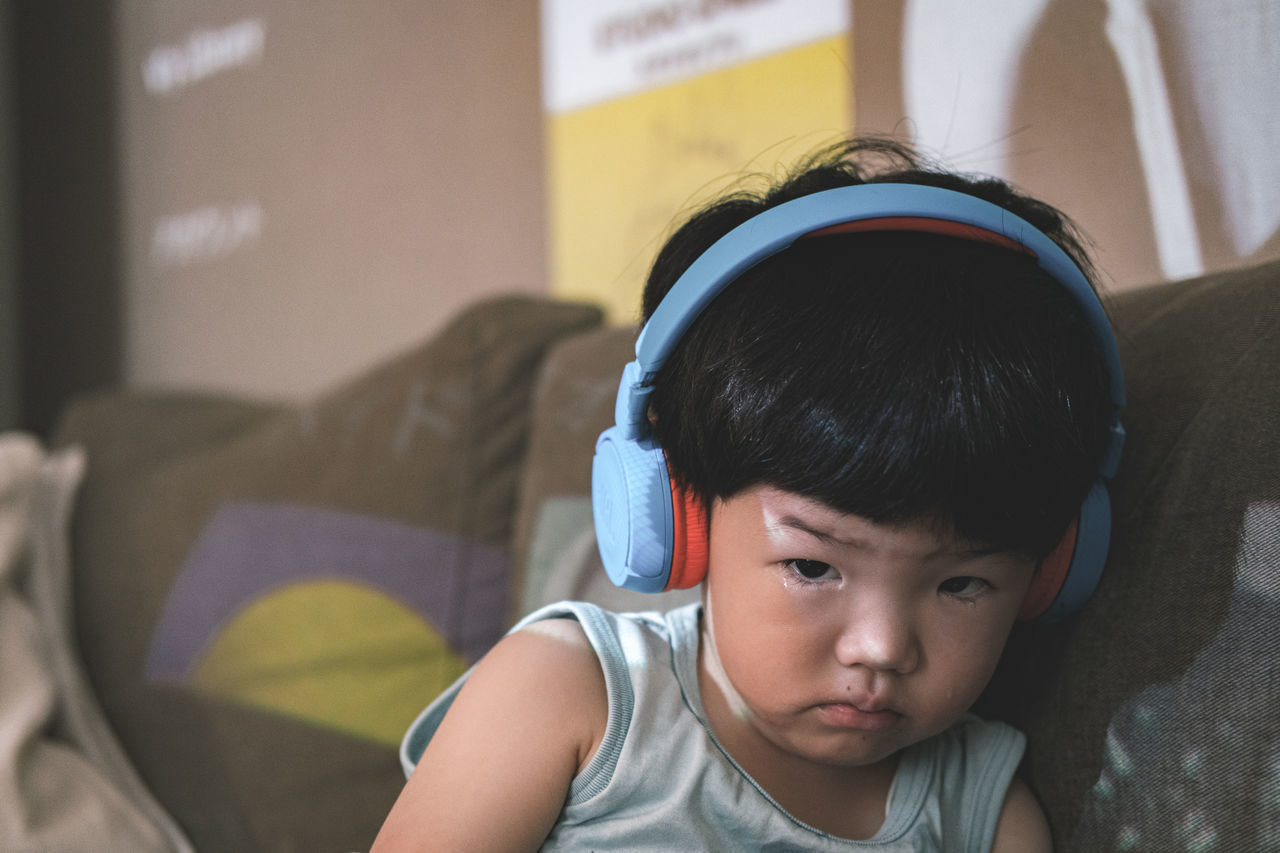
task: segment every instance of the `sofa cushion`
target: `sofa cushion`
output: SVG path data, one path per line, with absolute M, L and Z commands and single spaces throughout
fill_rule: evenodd
M 624 365 L 634 358 L 635 329 L 603 328 L 559 342 L 547 356 L 535 390 L 529 458 L 523 473 L 516 527 L 516 551 L 520 591 L 513 601 L 513 616 L 525 614 L 542 605 L 564 599 L 586 600 L 616 611 L 666 609 L 698 598 L 698 589 L 648 595 L 614 587 L 606 575 L 596 546 L 590 496 L 593 447 L 599 434 L 613 424 L 616 394 Z
M 1012 641 L 992 696 L 995 707 L 1027 729 L 1030 777 L 1046 804 L 1059 849 L 1226 850 L 1263 849 L 1276 843 L 1275 805 L 1280 796 L 1280 584 L 1280 264 L 1275 263 L 1121 294 L 1112 309 L 1128 386 L 1126 453 L 1112 490 L 1114 525 L 1110 558 L 1096 596 L 1080 615 L 1056 627 L 1023 631 Z
M 485 303 L 463 314 L 432 340 L 299 409 L 204 398 L 121 395 L 83 401 L 70 409 L 57 440 L 86 446 L 90 466 L 74 529 L 78 627 L 87 665 L 107 712 L 144 777 L 201 849 L 366 849 L 403 783 L 394 748 L 415 713 L 503 633 L 507 608 L 512 517 L 527 440 L 531 385 L 545 350 L 557 339 L 600 323 L 596 308 L 511 297 Z

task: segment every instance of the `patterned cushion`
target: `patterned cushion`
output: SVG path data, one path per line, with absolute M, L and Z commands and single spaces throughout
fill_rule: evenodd
M 85 444 L 90 464 L 74 531 L 78 624 L 86 663 L 109 716 L 156 794 L 186 827 L 199 849 L 366 849 L 403 783 L 394 751 L 400 737 L 418 711 L 505 631 L 513 512 L 527 438 L 530 389 L 544 352 L 557 339 L 600 323 L 596 308 L 513 297 L 486 303 L 462 315 L 435 338 L 301 409 L 270 407 L 235 401 L 117 394 L 77 404 L 64 420 L 57 440 Z

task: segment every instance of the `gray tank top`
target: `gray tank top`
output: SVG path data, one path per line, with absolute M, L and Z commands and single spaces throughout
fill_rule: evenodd
M 609 702 L 607 732 L 594 758 L 574 780 L 561 815 L 542 849 L 547 851 L 732 850 L 791 851 L 989 851 L 1006 791 L 1026 745 L 1023 736 L 1011 727 L 967 715 L 944 733 L 904 750 L 888 799 L 884 823 L 871 839 L 860 841 L 839 838 L 807 825 L 790 815 L 753 781 L 720 746 L 707 724 L 696 677 L 700 605 L 692 604 L 665 613 L 615 614 L 584 603 L 559 603 L 533 613 L 512 630 L 542 619 L 571 617 L 580 623 L 602 662 Z M 401 760 L 408 775 L 454 699 L 466 675 L 421 713 L 402 741 Z

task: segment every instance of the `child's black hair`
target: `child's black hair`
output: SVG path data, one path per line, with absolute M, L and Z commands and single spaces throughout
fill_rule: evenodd
M 719 295 L 687 331 L 659 374 L 651 400 L 654 430 L 675 476 L 708 504 L 756 485 L 769 485 L 817 499 L 835 509 L 887 524 L 923 521 L 944 525 L 968 542 L 1043 557 L 1058 543 L 1096 476 L 1110 421 L 1109 376 L 1082 313 L 1066 290 L 1024 253 L 959 238 L 918 232 L 877 232 L 805 238 L 748 271 Z M 1070 222 L 1053 208 L 1019 194 L 1001 181 L 959 176 L 930 167 L 904 144 L 858 139 L 823 151 L 762 193 L 737 192 L 698 212 L 669 239 L 651 269 L 642 304 L 646 321 L 681 272 L 704 250 L 739 223 L 786 200 L 839 186 L 890 181 L 947 187 L 984 198 L 1028 220 L 1068 252 L 1092 281 L 1092 269 Z

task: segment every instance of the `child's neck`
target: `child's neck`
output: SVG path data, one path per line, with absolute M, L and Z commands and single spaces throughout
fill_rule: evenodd
M 884 823 L 889 792 L 898 764 L 898 754 L 872 765 L 856 767 L 821 764 L 786 751 L 764 736 L 752 723 L 749 709 L 728 680 L 704 623 L 700 638 L 698 658 L 699 689 L 709 725 L 721 745 L 757 784 L 794 817 L 815 828 L 841 838 L 864 840 L 873 836 Z

